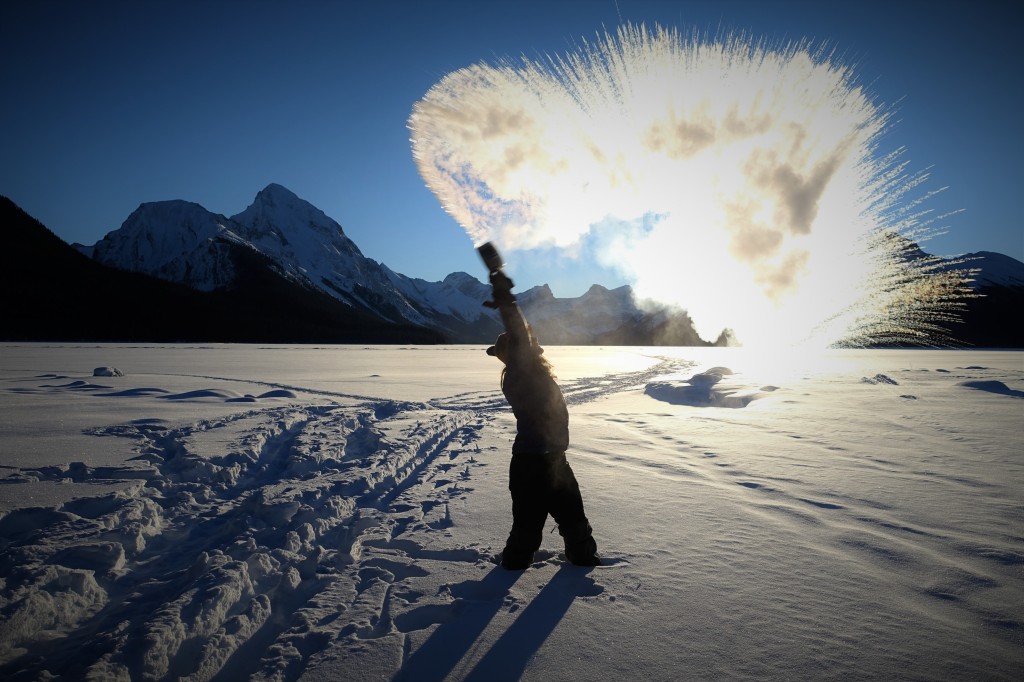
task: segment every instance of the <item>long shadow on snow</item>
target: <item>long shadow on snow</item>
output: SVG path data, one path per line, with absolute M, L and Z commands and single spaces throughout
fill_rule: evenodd
M 593 569 L 562 565 L 559 570 L 524 610 L 516 620 L 466 676 L 466 682 L 495 682 L 499 680 L 519 680 L 527 664 L 554 630 L 577 597 L 595 596 L 603 591 L 587 574 Z
M 402 667 L 391 682 L 410 682 L 414 680 L 443 680 L 472 648 L 479 636 L 485 631 L 493 617 L 504 604 L 504 598 L 523 573 L 507 571 L 499 566 L 494 568 L 480 582 L 465 584 L 476 598 L 470 597 L 465 599 L 456 618 L 439 626 L 423 644 L 404 663 Z
M 575 599 L 582 596 L 594 596 L 603 591 L 587 574 L 591 569 L 563 565 L 552 578 L 465 677 L 465 681 L 488 682 L 519 679 L 529 661 L 555 629 Z M 403 682 L 407 680 L 444 680 L 473 649 L 478 639 L 504 604 L 504 597 L 523 573 L 497 567 L 473 587 L 473 593 L 487 597 L 480 601 L 468 600 L 457 618 L 441 625 L 406 662 L 391 682 Z

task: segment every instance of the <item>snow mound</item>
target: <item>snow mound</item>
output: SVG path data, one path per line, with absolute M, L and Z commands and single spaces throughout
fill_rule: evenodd
M 864 383 L 875 385 L 879 384 L 898 385 L 898 382 L 884 374 L 879 373 L 872 377 L 863 377 L 861 381 Z
M 958 383 L 958 386 L 1019 398 L 1024 398 L 1024 391 L 1014 390 L 1001 381 L 995 380 L 969 380 Z
M 723 388 L 718 386 L 724 378 L 733 374 L 732 370 L 724 367 L 715 367 L 694 375 L 684 381 L 660 381 L 648 383 L 645 389 L 645 394 L 663 402 L 694 407 L 744 408 L 754 400 L 763 396 L 762 392 L 747 393 L 736 387 Z M 775 391 L 777 387 L 765 387 L 762 391 Z

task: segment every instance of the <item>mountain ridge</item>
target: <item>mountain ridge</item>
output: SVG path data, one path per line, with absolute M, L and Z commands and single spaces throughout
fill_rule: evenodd
M 141 205 L 127 220 L 92 247 L 78 247 L 108 266 L 145 273 L 208 291 L 231 285 L 232 277 L 230 251 L 246 246 L 266 256 L 283 275 L 312 289 L 318 289 L 342 303 L 395 324 L 408 324 L 435 330 L 453 342 L 489 342 L 501 329 L 497 314 L 481 305 L 490 295 L 489 286 L 467 273 L 452 273 L 439 283 L 408 277 L 364 256 L 339 223 L 283 186 L 273 182 L 259 192 L 248 208 L 229 218 L 183 200 Z M 655 315 L 637 305 L 628 286 L 616 290 L 614 295 L 598 284 L 576 299 L 557 299 L 545 284 L 519 293 L 520 301 L 540 337 L 551 343 L 594 343 L 601 339 L 653 341 L 657 336 L 662 317 L 677 317 L 670 340 L 681 345 L 711 345 L 692 332 L 692 323 L 684 312 L 658 308 Z M 146 221 L 151 215 L 167 216 L 162 232 Z
M 466 272 L 451 273 L 438 283 L 409 277 L 363 255 L 338 222 L 276 182 L 259 191 L 248 208 L 230 217 L 210 211 L 196 203 L 180 199 L 142 203 L 120 226 L 91 246 L 73 245 L 73 249 L 101 264 L 215 296 L 233 295 L 238 301 L 256 295 L 251 282 L 260 281 L 260 296 L 271 299 L 275 290 L 289 291 L 287 298 L 303 309 L 331 309 L 325 319 L 343 322 L 339 334 L 316 333 L 309 341 L 359 339 L 366 334 L 356 333 L 347 319 L 401 341 L 404 337 L 462 343 L 489 343 L 502 328 L 495 312 L 481 305 L 490 295 L 490 287 Z M 541 341 L 548 344 L 665 345 L 731 345 L 734 340 L 726 329 L 714 341 L 699 338 L 686 311 L 638 303 L 629 285 L 611 289 L 596 283 L 577 298 L 557 298 L 546 284 L 517 293 L 519 302 Z M 971 285 L 985 296 L 968 302 L 965 322 L 952 336 L 970 345 L 1021 345 L 1019 329 L 991 320 L 1018 304 L 1024 294 L 1024 263 L 995 252 L 979 252 L 956 259 L 980 270 Z M 267 306 L 235 303 L 274 316 Z M 182 334 L 188 335 L 189 316 L 183 312 Z M 251 340 L 268 340 L 257 331 Z
M 444 340 L 440 334 L 422 328 L 387 323 L 353 309 L 275 273 L 267 259 L 254 250 L 240 247 L 231 250 L 232 266 L 237 275 L 231 286 L 211 291 L 201 291 L 181 283 L 105 266 L 68 244 L 6 197 L 0 197 L 0 232 L 7 248 L 0 250 L 0 318 L 0 341 L 179 342 L 353 343 L 437 343 Z

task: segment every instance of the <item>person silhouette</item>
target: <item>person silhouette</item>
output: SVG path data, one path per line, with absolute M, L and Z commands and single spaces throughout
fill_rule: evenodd
M 485 352 L 503 362 L 501 388 L 516 418 L 517 434 L 513 444 L 509 475 L 513 522 L 501 559 L 501 565 L 508 570 L 523 570 L 530 566 L 542 542 L 543 528 L 549 514 L 554 518 L 564 542 L 565 558 L 579 567 L 600 565 L 592 529 L 584 510 L 582 495 L 577 480 L 565 454 L 569 445 L 568 412 L 564 397 L 539 344 L 511 292 L 514 283 L 500 270 L 490 273 L 493 301 L 486 303 L 499 311 L 505 330 Z

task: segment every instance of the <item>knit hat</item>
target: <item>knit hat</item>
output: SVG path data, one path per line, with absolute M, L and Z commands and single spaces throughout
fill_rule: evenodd
M 486 353 L 490 356 L 498 356 L 499 353 L 504 353 L 508 344 L 508 337 L 506 332 L 502 332 L 497 338 L 494 344 L 486 349 Z

